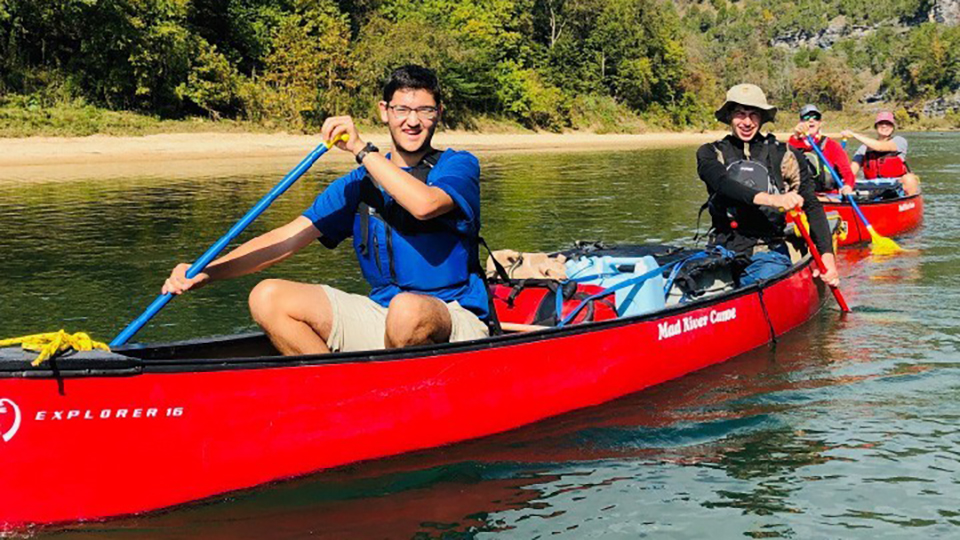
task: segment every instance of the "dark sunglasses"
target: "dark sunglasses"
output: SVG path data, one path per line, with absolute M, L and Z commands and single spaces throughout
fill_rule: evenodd
M 822 118 L 820 114 L 813 113 L 809 113 L 801 117 L 801 120 L 806 121 L 812 119 L 819 121 Z

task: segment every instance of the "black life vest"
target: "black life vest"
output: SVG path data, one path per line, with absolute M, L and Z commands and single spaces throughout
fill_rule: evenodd
M 751 153 L 749 143 L 744 143 L 744 156 L 740 156 L 731 144 L 722 145 L 714 142 L 713 146 L 721 163 L 725 165 L 730 179 L 744 186 L 771 194 L 781 194 L 785 192 L 785 185 L 779 165 L 782 161 L 783 153 L 779 153 L 778 145 L 783 146 L 775 140 L 772 136 L 768 136 L 759 147 L 759 151 L 755 155 Z M 760 206 L 755 208 L 772 220 L 782 220 L 783 218 L 779 210 L 770 207 Z M 735 207 L 728 210 L 728 218 L 735 221 L 740 210 Z M 775 159 L 779 155 L 780 159 Z
M 709 234 L 711 245 L 720 245 L 738 253 L 751 252 L 758 243 L 770 243 L 782 241 L 786 218 L 775 208 L 755 205 L 732 200 L 717 192 L 712 192 L 704 206 L 711 215 L 713 226 Z M 771 134 L 761 139 L 743 145 L 743 149 L 729 137 L 712 144 L 718 159 L 727 169 L 729 179 L 751 188 L 773 194 L 786 193 L 786 188 L 781 169 L 782 162 L 788 150 L 786 145 L 777 141 Z
M 815 184 L 815 191 L 820 192 L 832 191 L 838 189 L 834 176 L 829 170 L 830 164 L 822 162 L 816 151 L 812 149 L 803 153 L 806 160 L 806 165 Z M 822 153 L 823 152 L 828 138 L 824 135 L 818 145 Z

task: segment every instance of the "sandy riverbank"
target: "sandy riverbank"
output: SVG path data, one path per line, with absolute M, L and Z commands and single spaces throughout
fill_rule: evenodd
M 318 136 L 273 134 L 188 133 L 127 137 L 94 136 L 75 138 L 34 137 L 18 139 L 0 138 L 0 179 L 12 180 L 144 176 L 179 176 L 186 174 L 201 176 L 238 169 L 289 168 L 320 142 Z M 481 154 L 525 152 L 565 152 L 662 148 L 695 145 L 723 136 L 718 132 L 696 133 L 662 133 L 601 135 L 584 133 L 560 134 L 489 134 L 449 131 L 436 134 L 435 142 L 438 147 L 453 147 Z M 324 158 L 325 163 L 338 163 L 345 167 L 352 161 L 346 152 L 333 152 Z M 375 133 L 365 137 L 383 148 L 389 145 L 387 133 Z

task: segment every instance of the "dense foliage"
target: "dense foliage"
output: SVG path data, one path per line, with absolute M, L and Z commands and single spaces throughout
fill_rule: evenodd
M 309 130 L 330 114 L 349 114 L 373 120 L 381 82 L 392 69 L 404 63 L 420 63 L 436 69 L 446 90 L 449 124 L 470 127 L 481 117 L 506 118 L 531 128 L 558 130 L 570 127 L 610 131 L 633 129 L 642 122 L 678 127 L 707 125 L 728 84 L 757 82 L 784 107 L 810 101 L 840 110 L 870 91 L 903 101 L 947 95 L 960 89 L 960 29 L 922 23 L 932 0 L 718 0 L 674 2 L 655 0 L 0 0 L 0 98 L 5 102 L 52 108 L 66 103 L 177 118 L 193 116 L 250 120 L 269 126 Z M 824 48 L 804 42 L 830 28 L 838 15 L 846 25 L 860 25 L 864 32 Z M 785 36 L 798 44 L 777 45 Z

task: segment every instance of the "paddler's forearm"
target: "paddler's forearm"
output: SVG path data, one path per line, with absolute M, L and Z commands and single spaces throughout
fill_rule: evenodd
M 377 153 L 369 153 L 362 162 L 370 176 L 406 210 L 417 219 L 424 220 L 442 215 L 454 209 L 455 204 L 451 197 L 441 189 L 427 185 L 389 161 L 386 157 Z
M 880 141 L 851 131 L 852 136 L 865 145 L 870 149 L 877 152 L 890 152 L 897 151 L 898 149 L 895 143 L 891 140 Z
M 212 281 L 234 278 L 254 273 L 267 268 L 288 258 L 314 240 L 320 235 L 309 219 L 300 216 L 288 224 L 272 230 L 246 242 L 211 263 L 204 271 Z
M 827 268 L 836 268 L 836 259 L 834 253 L 821 253 L 821 258 Z
M 856 132 L 846 130 L 840 135 L 849 135 L 863 144 L 869 146 L 867 141 L 872 140 Z
M 833 252 L 832 237 L 828 221 L 821 202 L 817 196 L 813 180 L 810 176 L 809 168 L 803 167 L 798 169 L 800 181 L 796 191 L 803 199 L 802 209 L 807 215 L 811 236 L 815 244 L 822 255 Z M 804 158 L 795 156 L 798 160 Z
M 823 255 L 833 253 L 833 240 L 829 223 L 823 210 L 821 203 L 817 200 L 810 201 L 805 199 L 805 203 L 803 207 L 808 219 L 811 237 L 818 250 Z

